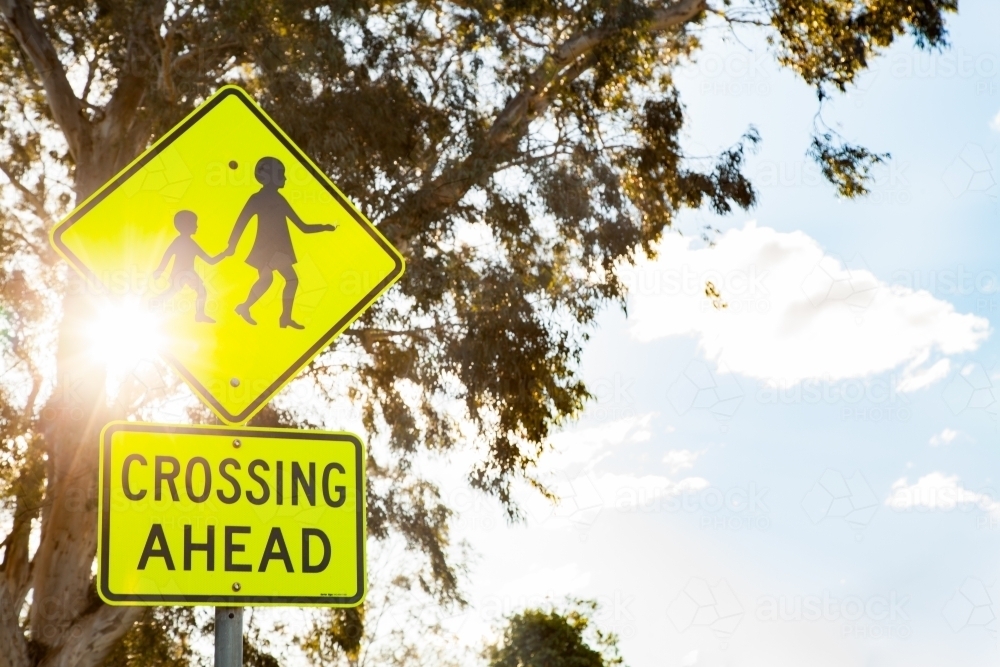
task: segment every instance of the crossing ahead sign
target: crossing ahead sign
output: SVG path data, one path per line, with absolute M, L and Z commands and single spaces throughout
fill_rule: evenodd
M 226 85 L 57 225 L 52 232 L 52 245 L 95 288 L 155 315 L 164 336 L 161 352 L 198 396 L 226 423 L 243 424 L 401 276 L 405 267 L 401 255 L 242 89 Z
M 100 447 L 98 589 L 101 599 L 112 605 L 273 605 L 357 606 L 365 595 L 365 455 L 363 441 L 350 433 L 113 422 L 103 430 Z

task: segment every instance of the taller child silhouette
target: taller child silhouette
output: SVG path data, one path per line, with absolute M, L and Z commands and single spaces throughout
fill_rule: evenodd
M 292 319 L 292 310 L 298 283 L 298 278 L 293 266 L 297 261 L 292 244 L 287 221 L 291 220 L 304 234 L 335 230 L 336 226 L 325 224 L 305 224 L 278 190 L 286 184 L 284 165 L 275 157 L 263 157 L 255 165 L 255 178 L 263 187 L 248 199 L 237 219 L 224 255 L 229 256 L 234 254 L 239 240 L 251 218 L 257 215 L 257 229 L 255 241 L 245 262 L 258 271 L 258 278 L 252 287 L 246 300 L 234 309 L 249 324 L 258 324 L 250 315 L 250 309 L 266 292 L 273 282 L 273 274 L 276 270 L 285 281 L 282 297 L 282 312 L 279 322 L 280 327 L 305 328 Z

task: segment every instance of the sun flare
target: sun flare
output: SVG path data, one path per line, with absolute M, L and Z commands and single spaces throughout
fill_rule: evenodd
M 162 323 L 157 315 L 148 309 L 137 299 L 116 303 L 107 303 L 99 309 L 95 318 L 87 328 L 86 333 L 91 353 L 97 360 L 107 365 L 109 373 L 113 375 L 128 371 L 140 361 L 152 357 L 158 353 L 163 343 Z

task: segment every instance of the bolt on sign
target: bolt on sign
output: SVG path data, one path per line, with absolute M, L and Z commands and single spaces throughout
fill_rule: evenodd
M 404 273 L 403 257 L 241 88 L 226 85 L 64 219 L 51 231 L 54 248 L 95 288 L 117 298 L 131 301 L 159 318 L 164 341 L 161 352 L 190 387 L 227 424 L 244 424 L 312 359 L 391 286 Z
M 103 600 L 113 605 L 289 605 L 356 606 L 363 598 L 365 590 L 365 455 L 363 442 L 353 434 L 294 430 L 111 422 L 100 435 L 98 593 Z

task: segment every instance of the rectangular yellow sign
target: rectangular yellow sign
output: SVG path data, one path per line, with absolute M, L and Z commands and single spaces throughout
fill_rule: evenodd
M 350 433 L 121 422 L 112 422 L 102 432 L 100 449 L 98 574 L 100 598 L 111 605 L 306 605 L 347 607 L 361 604 L 365 594 L 365 451 L 361 439 Z

